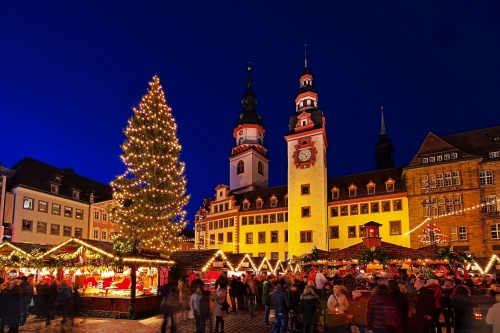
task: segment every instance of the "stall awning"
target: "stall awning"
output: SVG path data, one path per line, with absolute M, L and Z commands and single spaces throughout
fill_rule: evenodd
M 252 258 L 249 254 L 243 253 L 230 253 L 226 255 L 229 261 L 232 265 L 235 271 L 240 271 L 251 270 L 255 272 L 257 271 L 257 267 L 255 263 L 253 262 Z
M 175 262 L 174 268 L 187 269 L 197 270 L 204 271 L 212 267 L 218 269 L 222 269 L 226 268 L 230 270 L 234 270 L 233 264 L 229 261 L 226 255 L 221 250 L 217 249 L 208 249 L 206 250 L 185 250 L 177 251 L 172 254 L 170 258 Z M 213 262 L 222 262 L 222 267 L 213 266 Z

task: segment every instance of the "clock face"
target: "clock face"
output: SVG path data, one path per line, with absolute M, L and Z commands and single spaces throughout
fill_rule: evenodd
M 303 149 L 299 151 L 298 156 L 299 160 L 303 162 L 308 161 L 311 157 L 311 149 L 307 148 L 309 149 Z

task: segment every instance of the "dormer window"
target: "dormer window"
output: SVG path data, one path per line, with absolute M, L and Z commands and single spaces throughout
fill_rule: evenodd
M 270 200 L 270 206 L 272 207 L 276 207 L 278 202 L 277 198 L 273 195 Z
M 450 160 L 450 154 L 446 154 L 442 157 L 444 157 L 444 160 Z
M 62 176 L 55 175 L 54 177 L 54 181 L 57 183 L 61 183 L 62 178 L 60 177 Z
M 429 157 L 429 162 L 431 163 L 435 162 L 435 157 L 433 156 L 431 157 Z
M 367 192 L 370 196 L 371 195 L 375 194 L 375 188 L 376 184 L 371 181 L 367 184 Z
M 457 159 L 458 157 L 458 153 L 452 153 L 451 155 L 451 159 Z
M 386 191 L 389 192 L 394 192 L 394 185 L 395 181 L 393 179 L 389 178 L 385 183 L 386 187 Z
M 301 125 L 302 126 L 306 126 L 307 124 L 307 120 L 303 119 L 305 120 L 302 120 Z
M 422 162 L 423 164 L 427 164 L 428 162 L 428 158 L 422 158 Z
M 73 199 L 75 199 L 79 200 L 80 198 L 80 191 L 76 190 L 74 190 L 73 189 L 72 194 Z
M 437 157 L 436 155 L 436 161 L 439 161 L 437 162 L 442 161 L 442 155 L 438 155 Z
M 331 191 L 332 193 L 332 199 L 335 200 L 339 198 L 339 190 L 338 188 L 334 186 Z
M 243 203 L 243 210 L 248 210 L 250 206 L 250 205 L 249 201 L 245 199 Z
M 350 185 L 348 189 L 349 193 L 349 197 L 355 197 L 357 194 L 357 187 L 353 184 Z
M 51 184 L 50 189 L 51 189 L 51 193 L 53 193 L 58 194 L 59 190 L 59 186 L 54 184 Z
M 256 208 L 262 208 L 263 206 L 263 200 L 259 197 L 256 201 Z

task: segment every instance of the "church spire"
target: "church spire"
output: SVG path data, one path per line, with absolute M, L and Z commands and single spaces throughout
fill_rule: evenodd
M 386 130 L 384 118 L 383 109 L 384 111 L 384 107 L 382 104 L 381 109 L 381 123 L 380 136 L 388 134 L 386 132 Z
M 308 66 L 307 53 L 307 42 L 305 38 L 304 51 L 304 60 L 305 68 L 309 67 Z
M 252 80 L 251 73 L 252 67 L 251 69 L 252 62 L 248 62 L 247 71 L 247 76 L 246 83 L 247 89 L 241 101 L 243 106 L 243 112 L 251 112 L 255 113 L 256 111 L 256 107 L 257 101 L 255 95 L 252 90 L 253 81 Z

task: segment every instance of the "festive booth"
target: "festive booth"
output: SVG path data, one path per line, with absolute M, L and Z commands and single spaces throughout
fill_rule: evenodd
M 259 273 L 263 273 L 274 274 L 274 267 L 267 258 L 268 257 L 253 257 L 252 259 L 255 264 L 257 268 L 257 272 Z
M 157 253 L 138 251 L 138 255 L 120 256 L 114 251 L 112 243 L 90 240 L 83 240 L 75 238 L 71 238 L 38 256 L 42 266 L 56 268 L 55 271 L 46 270 L 48 274 L 56 274 L 60 280 L 66 280 L 70 284 L 77 286 L 82 298 L 82 312 L 90 316 L 122 318 L 130 319 L 152 315 L 159 311 L 160 298 L 158 295 L 159 287 L 168 282 L 168 267 L 172 265 L 173 261 L 163 258 Z
M 172 254 L 171 259 L 176 262 L 169 274 L 169 282 L 176 282 L 183 276 L 189 276 L 190 281 L 194 280 L 197 273 L 205 284 L 205 288 L 213 291 L 215 287 L 215 283 L 221 272 L 235 271 L 233 265 L 222 251 L 217 249 L 209 249 L 205 250 L 191 250 L 177 251 Z
M 51 247 L 44 245 L 21 243 L 4 242 L 0 244 L 0 268 L 2 271 L 2 276 L 4 279 L 11 278 L 15 278 L 19 276 L 26 276 L 33 274 L 38 281 L 38 279 L 42 272 L 39 262 L 37 259 L 40 255 L 49 249 Z
M 241 253 L 232 253 L 225 255 L 231 263 L 234 270 L 227 273 L 230 275 L 234 275 L 238 276 L 242 274 L 247 275 L 253 273 L 257 273 L 257 267 L 252 258 L 249 254 Z

